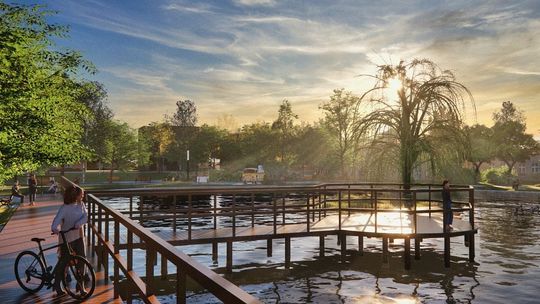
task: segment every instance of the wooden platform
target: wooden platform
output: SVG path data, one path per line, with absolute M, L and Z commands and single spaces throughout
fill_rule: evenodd
M 276 234 L 272 225 L 260 225 L 253 227 L 237 227 L 234 236 L 232 228 L 205 229 L 193 229 L 190 238 L 188 232 L 182 229 L 176 232 L 169 228 L 162 229 L 156 228 L 151 229 L 156 235 L 174 245 L 183 245 L 220 242 L 264 239 L 314 235 L 337 234 L 339 230 L 339 215 L 330 215 L 310 224 L 309 231 L 306 223 L 302 224 L 296 224 L 276 225 Z M 349 235 L 362 235 L 372 237 L 384 237 L 395 238 L 414 237 L 429 238 L 444 237 L 442 213 L 434 213 L 430 216 L 426 213 L 417 215 L 417 233 L 414 235 L 414 221 L 411 215 L 397 212 L 378 213 L 377 222 L 377 231 L 375 227 L 375 216 L 369 213 L 358 213 L 341 217 L 341 231 Z M 471 232 L 471 226 L 468 220 L 464 220 L 455 216 L 453 222 L 454 229 L 448 234 L 453 237 L 466 234 Z
M 14 271 L 14 265 L 16 257 L 19 252 L 26 250 L 32 250 L 37 252 L 37 246 L 35 242 L 30 241 L 31 238 L 36 237 L 46 238 L 44 245 L 54 245 L 57 241 L 57 237 L 50 234 L 50 226 L 55 215 L 62 202 L 61 196 L 43 195 L 37 199 L 37 206 L 31 207 L 26 205 L 19 207 L 0 234 L 0 298 L 2 303 L 77 303 L 68 296 L 54 297 L 54 292 L 45 288 L 35 294 L 28 294 L 19 286 L 15 278 Z M 93 295 L 86 303 L 122 303 L 121 299 L 113 300 L 113 285 L 109 284 L 104 281 L 103 272 L 96 272 L 96 289 Z M 46 256 L 48 263 L 56 263 L 56 254 L 55 250 L 50 250 Z M 95 266 L 97 261 L 91 261 Z

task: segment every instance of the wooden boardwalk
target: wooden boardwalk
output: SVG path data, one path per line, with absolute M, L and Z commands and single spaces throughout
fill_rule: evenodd
M 193 229 L 190 238 L 188 232 L 184 230 L 174 232 L 170 229 L 152 229 L 153 233 L 174 245 L 183 245 L 218 242 L 249 240 L 315 235 L 331 234 L 339 230 L 339 215 L 329 215 L 310 224 L 309 232 L 306 224 L 295 224 L 277 225 L 275 234 L 273 225 L 257 225 L 253 227 L 236 227 L 234 234 L 232 228 L 204 229 Z M 362 235 L 378 237 L 387 236 L 393 238 L 403 237 L 414 233 L 414 220 L 411 215 L 397 212 L 386 212 L 377 214 L 377 232 L 375 228 L 375 220 L 374 215 L 367 213 L 358 213 L 341 217 L 341 231 L 349 235 Z M 433 213 L 430 217 L 427 213 L 417 214 L 417 233 L 419 237 L 427 238 L 432 237 L 444 237 L 442 213 Z M 462 235 L 471 231 L 471 226 L 468 220 L 464 220 L 456 216 L 453 222 L 454 228 L 450 234 L 452 236 Z
M 55 215 L 62 202 L 62 196 L 44 195 L 38 198 L 37 206 L 31 207 L 26 205 L 19 207 L 0 234 L 0 298 L 2 303 L 78 303 L 66 295 L 59 297 L 55 297 L 53 291 L 45 288 L 35 294 L 28 294 L 19 286 L 15 278 L 13 267 L 18 253 L 25 250 L 32 250 L 37 252 L 37 244 L 29 240 L 33 237 L 45 238 L 44 246 L 56 244 L 57 240 L 56 236 L 51 235 L 50 230 L 50 226 Z M 96 289 L 92 297 L 84 303 L 123 303 L 120 299 L 115 300 L 113 297 L 113 286 L 111 282 L 107 283 L 104 280 L 103 272 L 96 272 Z M 56 250 L 51 250 L 46 253 L 47 262 L 54 265 L 56 262 Z M 91 261 L 95 267 L 97 261 Z

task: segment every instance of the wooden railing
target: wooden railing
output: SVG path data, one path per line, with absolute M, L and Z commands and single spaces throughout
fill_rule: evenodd
M 411 215 L 414 221 L 413 234 L 417 232 L 416 214 L 443 213 L 442 200 L 434 197 L 440 196 L 441 186 L 430 184 L 416 184 L 410 189 L 403 189 L 401 184 L 384 183 L 375 183 L 340 184 L 336 183 L 311 186 L 253 186 L 169 188 L 118 189 L 93 192 L 95 196 L 129 197 L 129 210 L 121 212 L 134 220 L 144 221 L 161 220 L 172 220 L 171 227 L 175 233 L 179 227 L 187 232 L 188 241 L 192 239 L 194 219 L 212 219 L 210 227 L 214 229 L 226 227 L 230 227 L 234 238 L 238 227 L 257 226 L 256 217 L 271 217 L 271 223 L 265 222 L 259 225 L 272 225 L 275 235 L 281 225 L 296 224 L 305 224 L 308 233 L 313 222 L 322 218 L 329 214 L 337 214 L 339 218 L 337 228 L 341 231 L 341 218 L 356 212 L 367 212 L 374 215 L 375 223 L 375 233 L 378 232 L 376 220 L 379 213 L 398 212 Z M 474 189 L 469 186 L 453 186 L 450 191 L 468 199 L 464 201 L 453 199 L 453 212 L 469 212 L 469 221 L 474 230 Z M 213 203 L 208 206 L 193 206 L 196 196 L 206 196 L 208 201 Z M 217 196 L 230 198 L 230 203 L 225 203 L 218 207 Z M 265 196 L 270 198 L 268 202 L 255 201 L 257 196 Z M 134 196 L 139 198 L 139 210 L 134 210 Z M 159 203 L 144 201 L 154 197 Z M 286 219 L 292 215 L 297 215 L 293 221 Z M 150 205 L 158 209 L 143 208 Z M 163 198 L 169 198 L 169 202 L 165 202 Z M 179 221 L 184 221 L 186 225 L 181 225 Z M 240 219 L 244 223 L 238 226 Z M 419 209 L 419 205 L 426 206 Z
M 402 184 L 382 183 L 367 183 L 345 184 L 334 183 L 309 186 L 252 186 L 232 187 L 148 188 L 101 190 L 86 195 L 89 212 L 88 240 L 97 255 L 107 278 L 109 274 L 109 256 L 113 262 L 114 296 L 119 297 L 120 271 L 126 279 L 128 286 L 127 290 L 133 290 L 145 303 L 158 303 L 156 296 L 156 276 L 153 269 L 160 255 L 161 259 L 161 279 L 168 279 L 168 264 L 174 265 L 176 272 L 174 276 L 177 303 L 186 302 L 186 281 L 188 276 L 225 303 L 258 303 L 258 300 L 143 227 L 146 222 L 154 220 L 171 220 L 172 230 L 176 233 L 178 229 L 186 230 L 188 240 L 192 240 L 195 223 L 198 219 L 206 219 L 211 222 L 205 227 L 217 230 L 226 227 L 232 229 L 232 241 L 237 237 L 237 228 L 249 226 L 254 227 L 272 225 L 273 234 L 266 237 L 289 237 L 278 235 L 278 227 L 291 224 L 305 224 L 308 235 L 312 224 L 330 214 L 337 214 L 339 218 L 335 233 L 341 230 L 342 217 L 357 213 L 370 213 L 375 218 L 375 235 L 379 232 L 377 226 L 377 215 L 381 213 L 396 212 L 412 215 L 414 228 L 410 234 L 404 235 L 407 241 L 417 233 L 417 214 L 442 213 L 441 201 L 438 197 L 441 191 L 440 185 L 426 184 L 413 185 L 410 189 L 403 189 Z M 469 212 L 469 221 L 474 231 L 474 188 L 467 186 L 453 186 L 450 192 L 469 198 L 465 201 L 454 200 L 453 212 Z M 145 251 L 146 263 L 145 280 L 133 270 L 133 253 L 135 245 Z M 120 211 L 113 209 L 102 202 L 100 197 L 129 197 L 129 210 Z M 213 202 L 201 207 L 193 204 L 200 195 Z M 226 197 L 231 201 L 218 205 L 217 196 Z M 161 197 L 160 203 L 148 203 L 148 197 Z M 158 210 L 152 210 L 144 206 L 159 205 Z M 132 292 L 127 292 L 126 301 L 131 302 Z M 139 197 L 138 211 L 135 206 L 134 197 Z M 66 185 L 72 184 L 69 180 L 63 179 L 62 183 Z M 170 198 L 171 202 L 164 202 L 163 198 Z M 227 251 L 233 250 L 228 244 Z
M 161 278 L 165 280 L 168 276 L 168 263 L 173 264 L 176 268 L 175 282 L 177 303 L 186 303 L 186 282 L 188 277 L 192 279 L 225 303 L 260 303 L 257 299 L 203 265 L 199 263 L 170 244 L 156 236 L 151 232 L 126 216 L 102 203 L 100 199 L 92 194 L 87 194 L 86 199 L 89 212 L 88 240 L 95 250 L 91 254 L 97 253 L 99 264 L 103 265 L 106 279 L 109 279 L 108 267 L 109 255 L 112 259 L 114 267 L 113 281 L 114 285 L 114 297 L 119 298 L 120 271 L 127 280 L 127 302 L 132 303 L 132 289 L 146 303 L 160 303 L 155 295 L 156 278 L 154 272 L 154 265 L 158 253 L 161 257 Z M 146 266 L 145 281 L 133 269 L 133 242 L 135 236 L 145 245 L 146 257 Z M 121 254 L 120 249 L 122 236 L 126 237 L 125 243 L 127 249 Z M 63 177 L 62 183 L 64 187 L 74 184 Z M 112 234 L 109 227 L 114 226 Z

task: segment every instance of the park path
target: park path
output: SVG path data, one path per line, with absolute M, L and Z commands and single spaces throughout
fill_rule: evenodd
M 37 206 L 30 207 L 26 204 L 18 208 L 4 228 L 0 233 L 0 302 L 5 303 L 74 303 L 69 296 L 55 297 L 53 291 L 45 288 L 35 294 L 28 294 L 20 287 L 16 281 L 13 268 L 18 253 L 25 250 L 32 250 L 37 252 L 37 244 L 29 240 L 34 237 L 38 237 L 47 239 L 41 244 L 45 247 L 53 245 L 57 242 L 57 237 L 50 234 L 50 226 L 57 211 L 63 202 L 61 195 L 41 195 L 37 201 Z M 96 261 L 91 260 L 96 270 L 96 289 L 93 295 L 86 303 L 122 303 L 122 301 L 113 299 L 113 284 L 105 282 L 103 272 L 97 272 Z M 56 249 L 46 252 L 47 263 L 56 264 Z

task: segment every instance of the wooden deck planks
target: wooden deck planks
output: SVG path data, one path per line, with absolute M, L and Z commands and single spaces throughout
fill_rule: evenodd
M 54 292 L 48 290 L 44 287 L 41 291 L 35 294 L 28 294 L 20 287 L 16 281 L 13 269 L 16 257 L 20 251 L 31 250 L 37 252 L 37 244 L 29 240 L 34 237 L 45 238 L 44 246 L 57 244 L 57 237 L 50 234 L 50 227 L 53 219 L 58 209 L 62 205 L 61 196 L 45 196 L 45 195 L 37 198 L 37 206 L 33 207 L 26 206 L 19 207 L 0 234 L 0 298 L 4 303 L 77 303 L 68 296 L 59 297 L 54 297 Z M 96 272 L 97 280 L 97 285 L 94 294 L 86 303 L 122 303 L 121 299 L 113 300 L 113 285 L 105 283 L 103 272 Z M 56 252 L 54 249 L 45 253 L 48 263 L 56 263 Z M 97 261 L 92 261 L 95 266 Z

